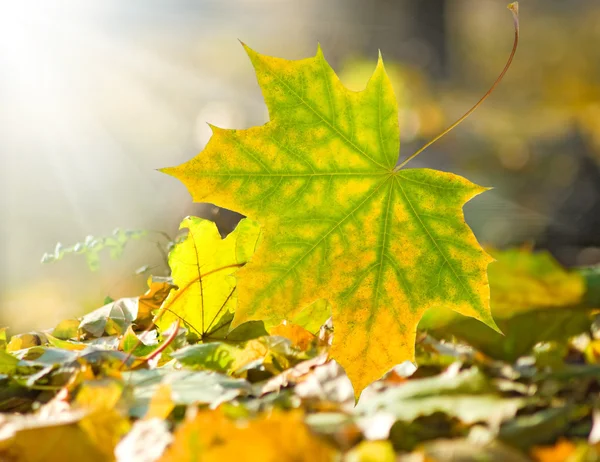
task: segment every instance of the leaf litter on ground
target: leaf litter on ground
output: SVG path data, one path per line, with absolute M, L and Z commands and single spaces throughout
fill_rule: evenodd
M 147 294 L 115 301 L 77 320 L 65 320 L 49 331 L 12 336 L 0 350 L 0 454 L 4 460 L 197 460 L 228 460 L 243 447 L 247 460 L 390 460 L 448 460 L 444 453 L 464 454 L 463 460 L 550 460 L 548 453 L 565 453 L 572 460 L 597 460 L 599 451 L 597 438 L 600 380 L 600 365 L 588 346 L 599 340 L 600 324 L 593 298 L 596 283 L 594 271 L 564 270 L 546 254 L 516 249 L 492 252 L 502 270 L 491 271 L 492 310 L 499 321 L 510 320 L 505 334 L 523 340 L 518 355 L 507 353 L 506 347 L 494 350 L 484 336 L 461 334 L 454 324 L 465 321 L 451 314 L 425 318 L 417 337 L 416 366 L 409 362 L 395 367 L 365 390 L 356 406 L 351 381 L 330 354 L 332 324 L 328 304 L 306 307 L 310 314 L 266 329 L 263 324 L 253 325 L 233 339 L 225 334 L 214 339 L 191 327 L 186 318 L 194 302 L 168 302 L 188 283 L 174 267 L 173 280 L 150 280 Z M 547 312 L 585 313 L 583 328 L 549 337 L 522 320 Z M 217 290 L 213 305 L 205 304 L 207 314 L 222 311 L 229 323 L 236 306 L 224 303 L 236 282 L 225 278 L 225 289 Z M 203 266 L 209 272 L 217 266 L 247 262 L 212 245 L 210 249 L 218 251 L 219 263 Z M 185 269 L 189 275 L 200 265 L 195 256 Z M 156 319 L 164 306 L 169 307 L 171 319 Z M 185 219 L 185 226 L 202 226 L 202 219 Z M 151 359 L 141 360 L 167 342 L 167 346 Z M 228 241 L 234 243 L 244 234 L 238 230 Z M 504 283 L 518 275 L 518 285 Z M 65 451 L 57 441 L 71 441 Z M 174 319 L 184 320 L 179 327 L 169 322 Z M 191 235 L 177 246 L 188 246 Z M 203 294 L 195 292 L 196 307 Z M 183 262 L 176 246 L 173 255 Z M 571 287 L 557 294 L 557 287 Z M 211 223 L 204 228 L 217 232 Z M 315 319 L 324 325 L 318 330 Z
M 275 122 L 250 131 L 215 129 L 215 141 L 207 149 L 216 157 L 201 169 L 217 189 L 207 195 L 260 219 L 262 227 L 246 218 L 223 240 L 212 222 L 189 216 L 181 224 L 189 234 L 170 251 L 171 279 L 150 279 L 147 294 L 113 301 L 79 319 L 62 320 L 53 330 L 8 336 L 0 330 L 0 461 L 117 460 L 121 461 L 250 460 L 550 460 L 557 454 L 571 461 L 599 461 L 600 357 L 599 270 L 565 270 L 547 255 L 524 250 L 490 251 L 497 261 L 490 266 L 491 304 L 485 303 L 487 257 L 463 222 L 460 208 L 469 197 L 484 190 L 454 175 L 406 170 L 390 184 L 383 178 L 394 172 L 397 149 L 396 109 L 381 60 L 365 94 L 349 94 L 339 83 L 321 54 L 296 63 L 263 56 L 248 49 Z M 370 265 L 355 274 L 356 262 L 368 256 L 346 251 L 357 243 L 344 242 L 345 233 L 306 257 L 306 266 L 294 268 L 297 251 L 329 234 L 328 218 L 319 214 L 321 203 L 305 204 L 305 210 L 282 213 L 276 174 L 345 173 L 358 167 L 357 197 L 346 197 L 352 204 L 373 196 L 373 207 L 366 209 L 384 229 L 373 233 L 389 246 L 388 219 L 413 228 L 414 242 L 378 252 L 381 261 L 392 253 L 406 256 L 403 261 L 391 257 L 389 270 L 399 264 L 424 290 L 415 296 L 420 305 L 407 321 L 388 323 L 394 295 L 405 301 L 414 296 L 398 283 L 397 276 Z M 380 149 L 370 154 L 346 136 L 344 131 L 291 106 L 297 96 L 274 77 L 280 71 L 295 85 L 305 77 L 317 82 L 316 93 L 335 88 L 330 107 L 308 106 L 333 116 L 333 106 L 353 110 L 358 102 L 380 102 L 385 111 L 385 140 L 368 131 L 369 121 L 382 115 L 366 111 L 357 122 Z M 426 209 L 441 196 L 449 204 L 447 219 L 469 248 L 438 247 L 430 268 L 405 267 L 428 234 L 415 225 L 422 214 L 409 207 L 416 203 Z M 451 254 L 467 262 L 471 292 L 480 301 L 467 309 L 457 293 L 452 264 L 442 257 Z M 335 131 L 332 142 L 349 157 L 348 164 L 326 163 L 318 154 L 329 145 L 322 129 Z M 242 182 L 235 198 L 220 182 L 237 176 L 265 178 L 273 184 Z M 340 308 L 354 304 L 381 311 L 373 323 Z M 435 266 L 441 292 L 437 295 L 418 283 Z M 306 141 L 315 152 L 304 162 L 299 160 L 293 139 Z M 274 145 L 287 151 L 291 167 L 285 170 L 270 153 Z M 285 116 L 302 123 L 315 122 L 307 134 L 286 126 Z M 417 322 L 433 298 L 450 311 L 429 310 L 416 331 Z M 452 186 L 454 197 L 429 194 L 429 188 Z M 294 193 L 297 200 L 306 199 L 311 184 L 305 183 Z M 316 238 L 301 219 L 318 218 Z M 271 275 L 283 272 L 292 278 L 274 285 Z M 472 315 L 489 325 L 455 315 L 451 310 Z M 258 146 L 267 158 L 251 161 Z M 218 152 L 241 157 L 232 164 Z M 333 217 L 337 225 L 346 224 L 346 218 Z M 372 185 L 360 175 L 376 177 Z M 315 192 L 324 186 L 315 180 Z

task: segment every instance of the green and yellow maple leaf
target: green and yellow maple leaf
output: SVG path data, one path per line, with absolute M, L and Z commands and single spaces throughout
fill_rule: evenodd
M 162 170 L 184 182 L 196 202 L 210 202 L 246 215 L 262 224 L 263 238 L 249 264 L 237 273 L 239 303 L 232 326 L 259 318 L 273 325 L 284 319 L 292 319 L 302 308 L 318 299 L 327 299 L 333 306 L 334 339 L 331 354 L 345 369 L 357 393 L 396 364 L 413 357 L 417 323 L 427 309 L 442 305 L 495 327 L 489 308 L 489 292 L 486 270 L 492 258 L 483 251 L 463 218 L 462 207 L 469 199 L 486 190 L 457 175 L 428 169 L 398 169 L 399 135 L 397 102 L 381 58 L 364 91 L 354 93 L 343 86 L 319 49 L 313 58 L 294 61 L 260 55 L 246 46 L 269 110 L 270 123 L 245 130 L 213 128 L 213 136 L 203 152 L 186 164 Z
M 169 263 L 177 289 L 172 290 L 160 309 L 156 317 L 157 326 L 164 330 L 179 318 L 183 320 L 202 338 L 223 338 L 229 328 L 235 308 L 236 296 L 236 282 L 232 275 L 247 262 L 254 251 L 260 232 L 258 224 L 248 219 L 242 220 L 231 234 L 222 239 L 214 223 L 197 217 L 187 217 L 182 222 L 179 228 L 187 228 L 189 233 L 186 239 L 175 247 L 169 256 Z

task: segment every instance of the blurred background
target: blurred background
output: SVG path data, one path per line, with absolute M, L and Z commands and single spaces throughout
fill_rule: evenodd
M 484 94 L 503 67 L 512 46 L 513 28 L 506 0 L 184 0 L 21 1 L 3 2 L 0 19 L 0 326 L 11 326 L 11 333 L 51 327 L 67 316 L 78 315 L 102 305 L 105 299 L 142 294 L 149 274 L 165 275 L 164 248 L 185 215 L 193 214 L 216 219 L 223 233 L 229 232 L 238 217 L 210 206 L 193 204 L 183 185 L 155 169 L 182 163 L 200 152 L 211 134 L 205 122 L 228 128 L 245 128 L 267 122 L 267 113 L 250 64 L 237 38 L 263 53 L 293 59 L 312 56 L 319 41 L 327 58 L 346 85 L 357 90 L 365 85 L 381 49 L 400 104 L 401 157 L 406 157 L 460 116 Z M 482 244 L 504 247 L 526 243 L 549 249 L 566 266 L 600 263 L 600 2 L 596 0 L 521 0 L 521 44 L 512 68 L 499 88 L 471 118 L 410 163 L 410 167 L 430 167 L 460 174 L 495 189 L 475 199 L 465 207 L 466 218 Z M 103 250 L 92 272 L 84 255 L 70 255 L 52 264 L 39 263 L 44 252 L 54 254 L 57 242 L 69 246 L 81 241 L 83 250 L 103 242 L 121 257 L 114 260 Z M 146 235 L 128 234 L 124 230 L 147 230 Z

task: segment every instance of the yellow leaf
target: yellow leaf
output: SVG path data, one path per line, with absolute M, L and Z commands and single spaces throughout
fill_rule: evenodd
M 130 429 L 130 423 L 120 405 L 124 387 L 120 383 L 110 380 L 99 380 L 83 383 L 78 392 L 74 404 L 74 409 L 80 409 L 86 412 L 85 416 L 79 421 L 78 426 L 109 460 L 113 457 L 114 449 L 119 441 Z
M 6 349 L 7 341 L 6 327 L 1 327 L 0 330 L 0 350 L 2 350 Z
M 362 441 L 345 456 L 345 462 L 396 462 L 396 456 L 392 444 L 388 441 Z
M 524 311 L 529 311 L 541 308 L 562 307 L 580 303 L 585 293 L 585 281 L 579 273 L 567 271 L 559 265 L 549 252 L 543 251 L 534 253 L 527 249 L 512 249 L 492 252 L 497 261 L 489 266 L 489 276 L 491 288 L 491 305 L 494 318 L 507 318 Z
M 175 407 L 172 397 L 172 391 L 169 384 L 160 384 L 151 399 L 148 410 L 143 418 L 148 419 L 157 418 L 162 419 L 166 419 Z
M 55 462 L 74 461 L 105 462 L 107 459 L 101 451 L 75 423 L 69 422 L 65 423 L 49 422 L 42 425 L 32 419 L 25 423 L 23 419 L 7 419 L 0 415 L 0 426 L 2 434 L 0 436 L 0 460 L 10 462 L 14 461 L 23 462 Z
M 460 317 L 447 309 L 431 310 L 425 314 L 419 328 L 436 331 L 438 335 L 452 335 L 465 341 L 482 352 L 495 358 L 513 361 L 530 350 L 536 343 L 565 339 L 587 330 L 589 326 L 589 307 L 584 306 L 583 301 L 586 290 L 586 281 L 580 272 L 569 271 L 560 266 L 548 252 L 532 252 L 529 248 L 490 251 L 497 260 L 489 266 L 489 281 L 491 293 L 491 307 L 492 313 L 504 335 L 493 332 L 485 326 L 470 319 Z
M 237 273 L 239 304 L 232 327 L 250 320 L 262 319 L 271 327 L 284 320 L 292 320 L 305 307 L 322 298 L 330 301 L 335 333 L 331 353 L 351 378 L 356 394 L 395 365 L 414 358 L 416 327 L 426 309 L 446 306 L 462 314 L 476 318 L 495 328 L 489 308 L 487 265 L 493 259 L 483 251 L 463 218 L 462 207 L 468 200 L 486 190 L 457 175 L 426 169 L 397 169 L 399 147 L 398 106 L 381 58 L 364 91 L 354 93 L 343 86 L 319 49 L 315 57 L 292 61 L 261 55 L 247 47 L 272 120 L 265 125 L 244 130 L 213 128 L 213 135 L 204 151 L 186 164 L 162 170 L 182 180 L 196 201 L 209 202 L 241 213 L 260 222 L 264 235 L 251 262 Z
M 163 304 L 156 317 L 156 323 L 163 331 L 174 321 L 182 318 L 201 339 L 224 337 L 229 328 L 235 307 L 236 300 L 235 279 L 231 276 L 248 261 L 254 251 L 260 230 L 257 224 L 247 219 L 242 220 L 231 234 L 222 240 L 214 222 L 194 217 L 187 217 L 181 223 L 180 228 L 187 228 L 189 233 L 186 239 L 175 247 L 169 256 L 169 263 L 176 289 L 171 292 Z
M 74 319 L 67 319 L 62 321 L 53 329 L 52 334 L 54 337 L 60 340 L 65 340 L 76 339 L 79 334 L 79 328 L 80 320 Z
M 252 462 L 256 461 L 267 462 L 293 461 L 322 462 L 334 460 L 335 452 L 330 446 L 311 433 L 303 421 L 303 414 L 298 411 L 285 412 L 275 411 L 269 415 L 264 415 L 254 420 L 234 422 L 228 419 L 218 408 L 216 411 L 205 411 L 198 414 L 193 420 L 186 422 L 176 430 L 174 442 L 159 462 L 179 462 L 196 461 L 200 462 L 221 461 Z
M 30 415 L 0 415 L 0 461 L 36 462 L 56 462 L 75 461 L 106 462 L 114 459 L 114 449 L 120 438 L 126 434 L 130 427 L 129 420 L 120 413 L 118 404 L 122 393 L 122 387 L 115 382 L 100 381 L 83 383 L 72 408 L 64 401 L 52 401 L 40 409 L 37 413 Z
M 252 339 L 245 344 L 234 357 L 234 361 L 230 366 L 231 371 L 238 371 L 256 360 L 261 360 L 264 368 L 274 374 L 276 374 L 291 367 L 290 360 L 278 349 L 281 345 L 280 339 L 273 337 L 263 337 L 258 339 Z
M 41 345 L 45 343 L 45 339 L 42 339 L 39 334 L 35 333 L 25 333 L 12 336 L 10 340 L 6 346 L 6 351 L 11 352 L 29 348 Z
M 89 347 L 84 343 L 72 342 L 68 340 L 62 340 L 51 335 L 46 333 L 45 335 L 50 345 L 59 348 L 76 351 L 81 351 Z
M 222 239 L 214 223 L 200 218 L 188 217 L 182 221 L 180 228 L 188 228 L 189 233 L 186 239 L 174 248 L 169 257 L 169 262 L 177 289 L 171 291 L 156 317 L 156 324 L 163 330 L 178 319 L 182 319 L 201 339 L 212 338 L 223 338 L 227 332 L 234 312 L 236 300 L 236 284 L 232 275 L 247 262 L 253 253 L 260 232 L 257 224 L 247 219 L 242 220 L 231 234 Z
M 600 364 L 600 340 L 592 340 L 586 347 L 584 353 L 587 362 L 591 364 Z
M 331 307 L 327 300 L 317 300 L 317 301 L 305 307 L 293 318 L 290 321 L 294 324 L 302 327 L 315 335 L 319 334 L 322 326 L 324 325 L 331 316 Z

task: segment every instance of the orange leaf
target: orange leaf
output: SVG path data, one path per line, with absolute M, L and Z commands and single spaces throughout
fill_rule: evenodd
M 270 330 L 271 335 L 281 336 L 289 339 L 292 343 L 292 345 L 302 350 L 308 349 L 313 341 L 317 338 L 314 335 L 302 327 L 298 325 L 284 321 Z
M 531 454 L 535 461 L 540 462 L 565 462 L 571 454 L 575 451 L 576 447 L 573 443 L 565 439 L 560 439 L 554 446 L 537 446 L 532 448 Z

